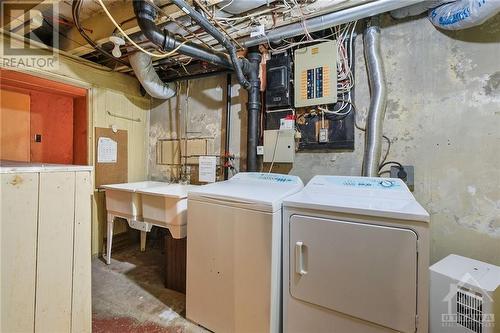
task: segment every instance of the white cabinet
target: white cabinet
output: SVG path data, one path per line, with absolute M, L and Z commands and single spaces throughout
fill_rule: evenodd
M 0 223 L 1 277 L 1 301 L 0 332 L 91 332 L 91 224 L 92 167 L 88 167 L 1 163 L 0 168 L 0 199 L 1 219 Z

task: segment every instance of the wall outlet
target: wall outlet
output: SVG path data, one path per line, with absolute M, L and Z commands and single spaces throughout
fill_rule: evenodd
M 264 146 L 257 146 L 257 155 L 264 155 Z
M 391 166 L 390 173 L 390 177 L 393 178 L 399 178 L 403 180 L 411 191 L 413 192 L 414 190 L 414 166 L 408 166 L 404 165 L 402 170 L 397 166 Z
M 318 139 L 319 143 L 328 143 L 329 140 L 328 135 L 328 128 L 320 128 L 319 130 L 319 134 Z

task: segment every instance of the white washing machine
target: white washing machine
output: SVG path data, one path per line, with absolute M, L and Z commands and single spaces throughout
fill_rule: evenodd
M 323 176 L 315 176 L 302 191 L 284 200 L 283 253 L 283 324 L 285 333 L 299 332 L 332 333 L 428 332 L 428 275 L 429 253 L 429 215 L 413 196 L 401 180 L 376 178 Z
M 234 332 L 275 332 L 279 330 L 280 316 L 282 205 L 284 198 L 303 189 L 303 182 L 296 176 L 262 173 L 240 173 L 226 181 L 203 186 L 190 191 L 188 195 L 186 316 L 191 320 L 217 333 Z

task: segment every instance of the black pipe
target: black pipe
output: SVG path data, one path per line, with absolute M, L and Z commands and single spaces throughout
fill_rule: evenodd
M 216 70 L 216 71 L 193 74 L 183 76 L 169 77 L 162 77 L 162 81 L 166 83 L 173 82 L 198 79 L 216 76 L 224 74 L 228 74 L 232 73 L 232 71 L 224 70 Z
M 230 153 L 230 137 L 231 113 L 232 85 L 232 78 L 231 74 L 227 74 L 226 83 L 226 111 L 225 134 L 225 156 L 228 157 Z M 224 180 L 228 180 L 229 171 L 229 167 L 224 166 Z
M 259 134 L 259 119 L 261 106 L 260 93 L 260 84 L 259 71 L 261 59 L 261 55 L 257 47 L 253 47 L 249 49 L 247 57 L 251 67 L 248 72 L 248 76 L 250 84 L 250 89 L 248 89 L 248 102 L 247 106 L 248 118 L 247 145 L 247 172 L 253 172 L 258 170 L 257 161 L 257 150 Z
M 161 31 L 156 25 L 154 21 L 157 13 L 155 8 L 150 4 L 143 0 L 134 0 L 133 3 L 134 11 L 137 18 L 138 24 L 141 30 L 148 39 L 165 51 L 171 51 L 177 48 L 179 53 L 214 64 L 228 68 L 233 68 L 231 61 L 227 54 L 213 51 L 208 48 L 202 46 L 191 42 L 184 43 L 174 37 L 166 30 Z
M 214 37 L 219 43 L 225 47 L 229 54 L 234 67 L 235 72 L 239 83 L 246 89 L 250 89 L 250 83 L 245 77 L 242 66 L 241 62 L 237 55 L 237 51 L 235 45 L 228 39 L 226 35 L 222 33 L 208 20 L 197 11 L 189 5 L 186 1 L 182 0 L 172 0 L 170 1 L 176 5 L 185 12 L 196 22 L 208 33 Z

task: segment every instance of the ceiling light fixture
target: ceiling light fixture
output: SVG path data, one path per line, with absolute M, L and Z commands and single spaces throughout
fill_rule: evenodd
M 125 45 L 125 43 L 124 39 L 120 36 L 116 34 L 113 34 L 113 35 L 109 37 L 109 39 L 114 45 L 114 47 L 112 51 L 112 55 L 117 58 L 120 58 L 122 55 L 122 53 L 120 49 L 120 46 Z

